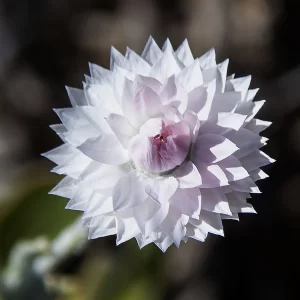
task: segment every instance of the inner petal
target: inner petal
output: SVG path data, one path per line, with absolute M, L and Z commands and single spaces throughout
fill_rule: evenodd
M 161 173 L 169 171 L 182 164 L 186 158 L 190 149 L 191 137 L 189 126 L 183 121 L 177 122 L 157 118 L 148 120 L 145 124 L 141 126 L 139 134 L 132 138 L 129 144 L 129 148 L 128 148 L 130 156 L 136 167 L 151 173 Z

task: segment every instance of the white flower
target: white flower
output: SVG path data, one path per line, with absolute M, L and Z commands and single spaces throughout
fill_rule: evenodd
M 161 50 L 150 36 L 141 57 L 128 47 L 125 57 L 115 49 L 111 49 L 111 66 L 109 70 L 90 63 L 91 77 L 87 76 L 82 90 L 71 88 L 66 88 L 73 107 L 55 110 L 63 123 L 51 126 L 65 143 L 61 146 L 43 155 L 58 165 L 53 171 L 67 176 L 49 193 L 69 198 L 67 208 L 84 211 L 83 222 L 89 229 L 89 239 L 117 234 L 117 245 L 135 237 L 140 247 L 153 242 L 164 252 L 173 242 L 177 247 L 190 238 L 204 241 L 208 233 L 223 235 L 222 219 L 238 219 L 239 212 L 256 213 L 246 199 L 253 193 L 260 193 L 254 182 L 268 176 L 259 168 L 272 162 L 271 158 L 259 150 L 268 140 L 258 134 L 271 123 L 254 118 L 265 101 L 252 102 L 258 89 L 249 89 L 251 76 L 236 79 L 232 76 L 227 77 L 228 59 L 217 65 L 213 48 L 200 58 L 194 59 L 186 39 L 175 53 L 168 39 Z

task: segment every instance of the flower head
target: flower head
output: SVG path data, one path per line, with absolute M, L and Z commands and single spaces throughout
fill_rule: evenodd
M 51 126 L 65 143 L 61 146 L 43 155 L 57 164 L 53 171 L 67 176 L 49 193 L 70 198 L 66 208 L 83 211 L 83 224 L 89 228 L 89 239 L 117 234 L 117 245 L 135 237 L 140 247 L 153 242 L 164 252 L 173 242 L 176 246 L 190 238 L 204 241 L 208 233 L 223 235 L 222 219 L 238 219 L 238 212 L 255 213 L 254 209 L 247 201 L 251 193 L 260 193 L 255 181 L 268 176 L 259 168 L 274 161 L 259 149 L 266 144 L 266 139 L 258 134 L 271 123 L 254 118 L 265 101 L 253 101 L 258 89 L 249 89 L 251 77 L 236 78 L 227 75 L 228 59 L 217 65 L 213 49 L 199 58 L 194 59 L 186 39 L 175 52 L 168 39 L 161 50 L 150 36 L 141 57 L 128 47 L 125 57 L 115 49 L 111 49 L 111 66 L 109 70 L 90 63 L 91 77 L 87 76 L 82 90 L 66 87 L 73 107 L 55 110 L 63 123 Z

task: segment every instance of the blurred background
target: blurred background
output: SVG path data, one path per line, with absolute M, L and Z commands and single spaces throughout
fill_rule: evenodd
M 296 1 L 290 0 L 0 0 L 0 299 L 59 300 L 71 299 L 78 300 L 110 299 L 117 300 L 167 300 L 288 299 L 300 299 L 299 285 L 300 223 L 300 73 L 299 12 Z M 142 50 L 150 34 L 162 45 L 167 36 L 176 48 L 187 37 L 196 58 L 212 47 L 216 47 L 218 62 L 230 57 L 229 72 L 240 76 L 253 74 L 252 87 L 261 87 L 257 99 L 268 99 L 258 117 L 275 122 L 265 133 L 270 139 L 265 151 L 278 161 L 267 169 L 270 178 L 258 183 L 263 194 L 254 195 L 251 201 L 259 215 L 241 215 L 239 223 L 232 221 L 224 221 L 226 239 L 210 235 L 204 244 L 191 240 L 177 249 L 173 246 L 163 255 L 156 246 L 150 245 L 140 251 L 134 240 L 115 247 L 115 236 L 87 242 L 86 233 L 77 221 L 78 212 L 63 210 L 68 200 L 48 195 L 48 191 L 62 178 L 49 172 L 53 165 L 39 155 L 62 143 L 48 125 L 59 122 L 52 109 L 70 106 L 64 85 L 79 87 L 88 71 L 88 61 L 108 67 L 111 44 L 124 53 L 127 45 L 138 52 Z

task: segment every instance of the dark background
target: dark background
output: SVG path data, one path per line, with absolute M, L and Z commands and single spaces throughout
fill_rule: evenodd
M 300 299 L 299 284 L 300 230 L 300 76 L 299 9 L 296 0 L 0 0 L 0 299 L 59 299 L 176 300 L 279 299 Z M 70 106 L 64 85 L 79 87 L 88 71 L 88 61 L 108 67 L 111 44 L 124 53 L 126 45 L 140 53 L 150 34 L 156 39 L 160 46 L 168 36 L 176 49 L 186 36 L 196 58 L 212 47 L 216 48 L 218 61 L 230 57 L 229 72 L 241 76 L 252 74 L 252 87 L 261 87 L 257 99 L 267 99 L 266 103 L 258 117 L 275 122 L 265 133 L 271 140 L 264 150 L 278 161 L 265 169 L 271 177 L 258 184 L 263 194 L 254 195 L 251 201 L 259 215 L 240 215 L 240 222 L 224 221 L 226 238 L 209 236 L 205 243 L 190 241 L 177 249 L 173 246 L 163 255 L 153 244 L 140 251 L 133 240 L 116 248 L 113 236 L 66 250 L 63 255 L 54 254 L 52 242 L 79 214 L 63 209 L 67 201 L 47 194 L 60 178 L 50 173 L 51 166 L 40 154 L 62 143 L 48 126 L 59 121 L 51 109 Z M 42 256 L 55 257 L 55 263 L 37 274 L 34 260 Z M 33 244 L 42 238 L 45 244 Z

